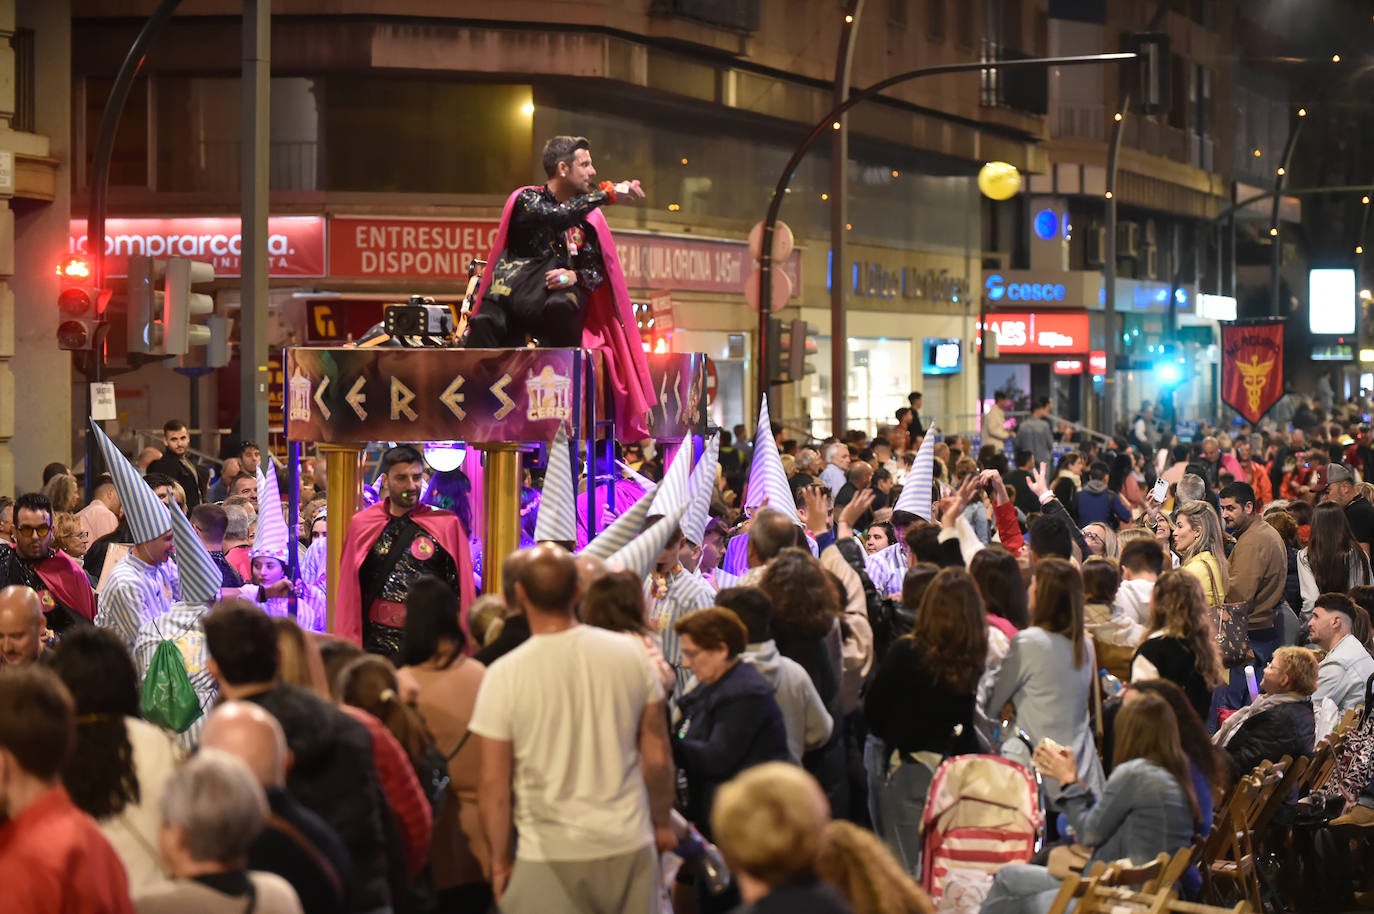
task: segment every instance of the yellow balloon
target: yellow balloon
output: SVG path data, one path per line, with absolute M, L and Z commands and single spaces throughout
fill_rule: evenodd
M 981 192 L 992 200 L 1005 201 L 1016 195 L 1021 190 L 1022 180 L 1020 172 L 1015 166 L 1005 162 L 989 162 L 982 167 L 978 175 L 978 185 Z

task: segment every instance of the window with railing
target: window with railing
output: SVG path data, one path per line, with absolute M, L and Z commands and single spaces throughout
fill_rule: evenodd
M 652 0 L 650 10 L 654 14 L 684 18 L 727 29 L 749 32 L 757 31 L 760 23 L 760 0 Z
M 14 55 L 15 77 L 15 107 L 11 122 L 12 129 L 19 131 L 34 132 L 36 121 L 36 68 L 34 30 L 20 28 L 11 37 L 11 44 Z

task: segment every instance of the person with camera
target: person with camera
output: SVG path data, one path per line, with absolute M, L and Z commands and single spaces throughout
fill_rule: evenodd
M 506 204 L 478 291 L 478 303 L 469 323 L 468 348 L 519 348 L 529 345 L 603 350 L 617 408 L 616 425 L 622 441 L 650 437 L 643 416 L 656 402 L 626 283 L 612 235 L 600 207 L 646 196 L 638 180 L 595 183 L 596 173 L 586 137 L 555 136 L 545 144 L 542 157 L 547 183 L 515 190 Z

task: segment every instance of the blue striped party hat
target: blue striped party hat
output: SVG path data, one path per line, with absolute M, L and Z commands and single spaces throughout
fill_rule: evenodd
M 285 569 L 287 562 L 289 534 L 285 521 L 275 467 L 272 473 L 264 474 L 261 463 L 257 469 L 258 517 L 253 546 L 250 551 L 251 558 L 268 557 L 278 559 Z
M 632 507 L 619 517 L 581 550 L 580 554 L 606 559 L 629 543 L 640 534 L 654 497 L 653 493 L 649 492 L 639 499 Z
M 638 536 L 606 559 L 609 569 L 628 571 L 641 578 L 647 577 L 653 569 L 655 561 L 670 540 L 677 536 L 687 504 L 679 504 L 648 530 Z
M 542 493 L 538 510 L 534 538 L 536 542 L 576 543 L 577 538 L 577 517 L 575 499 L 576 490 L 571 457 L 571 448 L 564 427 L 560 422 L 555 438 L 550 446 Z
M 754 438 L 753 453 L 743 508 L 757 510 L 768 498 L 768 506 L 791 517 L 798 526 L 802 524 L 795 507 L 795 498 L 788 482 L 772 432 L 767 398 L 765 394 L 761 402 L 759 419 Z
M 706 441 L 705 452 L 693 472 L 690 482 L 691 498 L 681 524 L 685 538 L 696 547 L 701 545 L 709 518 L 709 508 L 716 486 L 719 461 L 719 435 L 713 435 Z
M 668 516 L 681 507 L 685 508 L 690 500 L 690 478 L 695 456 L 694 438 L 689 435 L 680 445 L 655 492 L 655 497 L 650 510 L 650 516 Z
M 176 566 L 181 586 L 181 603 L 195 605 L 213 602 L 218 599 L 223 578 L 220 570 L 216 565 L 186 516 L 179 511 L 169 511 L 174 541 Z
M 171 516 L 167 507 L 95 422 L 90 420 L 91 427 L 120 499 L 132 540 L 137 544 L 153 541 L 167 534 L 172 528 Z
M 932 520 L 932 497 L 934 458 L 934 448 L 938 434 L 933 426 L 927 429 L 900 496 L 894 508 L 894 514 L 904 512 L 928 521 Z

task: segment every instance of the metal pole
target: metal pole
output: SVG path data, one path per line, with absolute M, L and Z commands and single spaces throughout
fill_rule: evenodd
M 270 103 L 270 46 L 271 0 L 244 0 L 242 22 L 241 200 L 242 266 L 240 328 L 241 377 L 240 398 L 241 438 L 268 445 L 268 348 L 267 337 L 268 281 L 267 252 L 269 201 Z
M 774 189 L 763 225 L 759 274 L 759 294 L 760 308 L 759 323 L 757 389 L 760 398 L 768 392 L 768 380 L 765 369 L 767 362 L 767 304 L 770 300 L 772 280 L 771 250 L 781 205 L 787 189 L 800 161 L 827 129 L 839 130 L 839 117 L 856 105 L 895 85 L 923 77 L 992 69 L 1009 70 L 1048 66 L 1069 66 L 1123 62 L 1138 59 L 1136 52 L 1118 52 L 1092 55 L 981 62 L 944 65 L 922 68 L 895 75 L 855 92 L 821 118 L 795 150 L 785 166 Z
M 1130 95 L 1126 92 L 1114 120 L 1106 171 L 1104 264 L 1103 269 L 1104 297 L 1103 319 L 1104 323 L 1104 352 L 1106 364 L 1104 375 L 1104 393 L 1102 417 L 1102 428 L 1109 435 L 1114 435 L 1116 415 L 1116 347 L 1117 342 L 1116 315 L 1117 230 L 1118 216 L 1116 189 L 1119 153 L 1124 131 L 1125 120 L 1130 103 Z
M 105 230 L 109 172 L 116 133 L 134 80 L 146 59 L 147 51 L 182 0 L 162 0 L 153 14 L 143 25 L 126 55 L 117 73 L 103 112 L 93 152 L 90 177 L 87 230 L 87 255 L 91 265 L 94 284 L 98 289 L 104 289 L 105 273 Z M 85 437 L 84 482 L 86 501 L 91 499 L 101 461 L 99 451 L 93 436 L 87 433 Z M 92 354 L 91 382 L 103 382 L 105 365 L 104 356 L 104 333 L 98 327 Z M 91 388 L 86 384 L 86 402 L 88 415 L 92 412 Z
M 845 247 L 846 226 L 848 222 L 847 193 L 848 126 L 846 117 L 841 117 L 841 130 L 834 132 L 831 154 L 830 183 L 831 218 L 830 223 L 831 245 L 830 334 L 831 340 L 831 435 L 840 436 L 847 426 L 847 377 L 848 359 L 844 277 L 847 277 Z M 835 76 L 834 103 L 837 107 L 846 100 L 850 90 L 852 62 L 864 0 L 848 0 L 839 46 Z M 800 344 L 794 340 L 792 346 Z
M 1270 295 L 1271 315 L 1277 317 L 1282 316 L 1280 296 L 1282 261 L 1282 239 L 1280 219 L 1282 193 L 1298 137 L 1306 115 L 1306 109 L 1302 107 L 1290 123 L 1290 130 L 1281 162 L 1276 170 L 1271 211 L 1271 232 Z

